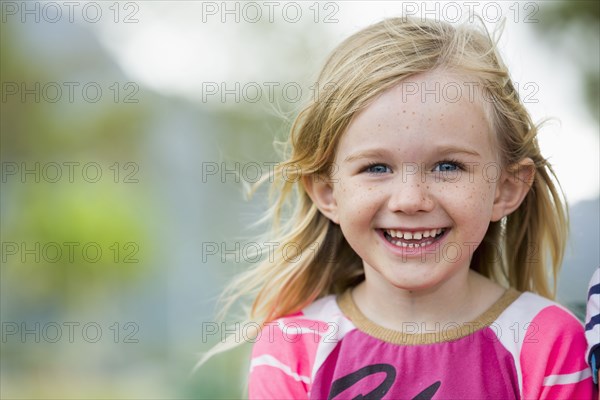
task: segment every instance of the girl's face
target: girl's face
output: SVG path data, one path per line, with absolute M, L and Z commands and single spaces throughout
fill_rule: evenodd
M 491 221 L 500 219 L 506 212 L 501 191 L 500 167 L 489 126 L 482 107 L 482 101 L 473 95 L 473 86 L 460 79 L 439 73 L 428 73 L 415 76 L 385 92 L 355 117 L 338 144 L 335 161 L 336 170 L 331 183 L 329 218 L 339 224 L 347 241 L 362 259 L 367 277 L 374 276 L 382 284 L 410 290 L 430 289 L 468 271 L 473 252 L 482 240 Z

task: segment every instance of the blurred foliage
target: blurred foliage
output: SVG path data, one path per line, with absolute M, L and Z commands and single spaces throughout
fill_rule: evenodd
M 146 333 L 145 345 L 137 346 L 113 338 L 109 327 L 121 320 L 129 305 L 124 303 L 129 293 L 134 293 L 151 272 L 155 236 L 148 221 L 149 209 L 155 208 L 142 172 L 136 174 L 137 183 L 125 183 L 125 163 L 132 162 L 138 166 L 144 155 L 140 143 L 150 121 L 151 109 L 144 102 L 128 104 L 116 102 L 107 88 L 114 82 L 124 82 L 124 77 L 99 46 L 91 34 L 75 24 L 49 27 L 39 24 L 2 23 L 0 35 L 0 75 L 3 86 L 3 97 L 0 112 L 0 153 L 3 171 L 10 164 L 18 169 L 15 175 L 3 177 L 1 196 L 2 214 L 0 232 L 2 238 L 1 299 L 0 305 L 2 322 L 30 329 L 55 323 L 63 328 L 60 342 L 53 343 L 34 335 L 24 338 L 19 334 L 2 341 L 1 398 L 82 398 L 83 393 L 90 397 L 123 397 L 124 387 L 109 382 L 139 359 L 141 347 L 145 358 L 155 358 L 151 334 Z M 62 97 L 54 103 L 33 94 L 6 95 L 4 91 L 10 84 L 31 89 L 49 82 L 63 87 Z M 81 326 L 92 320 L 103 328 L 103 342 L 87 343 L 77 330 L 72 343 L 62 321 L 77 321 Z M 98 102 L 83 102 L 81 88 L 87 82 L 95 82 L 106 91 Z M 48 39 L 44 34 L 47 27 L 77 36 L 80 48 L 71 41 Z M 50 163 L 60 166 L 62 175 L 58 183 L 44 177 L 43 169 Z M 90 163 L 100 166 L 102 178 L 95 182 L 96 169 L 88 170 L 92 176 L 84 176 L 83 166 Z M 68 91 L 62 82 L 78 82 L 73 101 L 68 101 Z M 16 255 L 4 251 L 14 245 L 18 247 Z M 76 164 L 71 175 L 64 162 Z M 38 171 L 21 176 L 23 168 Z M 49 175 L 53 176 L 57 169 L 49 169 Z M 87 243 L 89 252 L 82 252 Z
M 222 163 L 273 162 L 277 160 L 272 144 L 274 136 L 285 136 L 290 122 L 280 117 L 298 106 L 278 99 L 280 106 L 268 102 L 208 105 L 155 93 L 139 84 L 138 103 L 115 102 L 108 88 L 116 81 L 122 85 L 129 80 L 88 27 L 72 24 L 21 23 L 17 18 L 0 25 L 0 76 L 3 83 L 33 88 L 36 83 L 56 82 L 63 88 L 63 98 L 54 103 L 34 96 L 7 95 L 0 107 L 0 155 L 3 164 L 30 169 L 38 164 L 38 176 L 48 162 L 62 165 L 62 180 L 54 183 L 29 173 L 24 181 L 19 171 L 1 183 L 2 241 L 19 245 L 17 254 L 4 254 L 0 273 L 2 322 L 33 325 L 71 321 L 100 323 L 104 330 L 103 340 L 97 344 L 82 340 L 80 331 L 72 343 L 64 338 L 57 343 L 14 335 L 2 344 L 0 398 L 239 398 L 244 396 L 249 358 L 247 345 L 217 356 L 191 376 L 196 353 L 209 347 L 201 341 L 202 321 L 214 318 L 213 296 L 234 273 L 245 267 L 244 263 L 220 262 L 220 257 L 203 263 L 200 250 L 202 240 L 231 241 L 231 232 L 243 232 L 243 220 L 255 218 L 257 203 L 242 205 L 242 185 L 230 176 L 226 182 L 202 180 L 202 161 Z M 138 343 L 115 342 L 110 327 L 120 321 L 122 335 L 124 322 L 132 320 L 139 324 Z M 95 81 L 105 90 L 99 102 L 86 102 L 81 97 L 82 84 Z M 101 166 L 103 177 L 97 183 L 83 180 L 82 166 L 91 162 Z M 323 42 L 310 34 L 300 41 L 313 43 L 291 53 L 300 61 Z M 85 243 L 97 243 L 104 253 L 93 263 L 81 253 Z M 128 161 L 138 165 L 137 183 L 124 183 Z M 259 38 L 277 34 L 276 28 L 261 26 L 254 34 Z M 68 90 L 62 82 L 77 82 L 74 101 L 65 100 Z M 76 162 L 73 182 L 69 182 L 64 162 Z M 55 256 L 56 244 L 64 254 L 56 261 L 47 259 Z M 69 256 L 66 243 L 74 243 L 73 259 Z M 23 251 L 39 245 L 38 256 Z M 292 80 L 284 71 L 277 79 Z M 137 262 L 125 263 L 127 255 Z M 47 257 L 42 248 L 50 244 Z M 115 162 L 121 175 L 116 179 Z
M 34 160 L 51 160 L 90 156 L 103 157 L 109 160 L 134 158 L 140 154 L 138 145 L 143 136 L 151 111 L 143 102 L 127 104 L 114 101 L 113 92 L 106 89 L 120 76 L 111 76 L 115 69 L 102 52 L 80 55 L 86 62 L 72 62 L 68 59 L 63 59 L 64 69 L 53 69 L 34 61 L 35 56 L 27 51 L 27 46 L 20 46 L 22 32 L 9 24 L 2 24 L 0 70 L 3 85 L 14 84 L 31 90 L 37 81 L 42 88 L 45 83 L 55 83 L 62 88 L 62 98 L 55 103 L 48 102 L 40 95 L 40 101 L 35 101 L 35 96 L 31 94 L 21 97 L 21 93 L 7 96 L 2 105 L 0 124 L 3 160 L 26 158 Z M 94 103 L 82 100 L 82 87 L 88 82 L 98 83 L 104 90 L 99 101 Z M 86 68 L 90 65 L 108 70 L 105 77 L 98 79 Z M 67 99 L 68 89 L 63 82 L 77 82 L 72 102 Z M 79 66 L 79 70 L 73 70 L 73 65 Z
M 557 57 L 560 53 L 573 61 L 582 72 L 584 95 L 590 112 L 596 120 L 600 120 L 600 2 L 596 0 L 590 1 L 578 1 L 563 0 L 544 2 L 540 10 L 539 24 L 534 24 L 539 32 L 543 34 L 542 37 L 554 50 L 558 50 Z
M 145 259 L 150 246 L 139 246 L 139 243 L 148 243 L 149 238 L 144 234 L 143 213 L 139 205 L 144 187 L 123 183 L 123 163 L 110 170 L 117 160 L 130 160 L 138 158 L 137 147 L 148 110 L 132 103 L 130 108 L 117 104 L 105 92 L 99 103 L 87 103 L 77 96 L 71 104 L 65 97 L 65 92 L 57 103 L 49 103 L 42 98 L 38 103 L 32 94 L 23 100 L 19 94 L 7 97 L 2 103 L 0 122 L 2 160 L 4 164 L 13 163 L 19 169 L 34 169 L 37 164 L 39 174 L 29 174 L 24 179 L 19 171 L 2 183 L 7 206 L 12 205 L 10 214 L 3 215 L 1 231 L 3 241 L 19 243 L 33 249 L 35 244 L 57 243 L 63 253 L 57 262 L 45 263 L 44 259 L 55 259 L 53 250 L 37 264 L 32 255 L 23 263 L 19 256 L 7 257 L 9 263 L 3 265 L 3 280 L 11 282 L 28 280 L 28 292 L 13 292 L 4 294 L 18 297 L 21 307 L 52 301 L 63 307 L 75 304 L 84 304 L 87 297 L 93 303 L 95 299 L 88 296 L 93 286 L 100 287 L 104 284 L 126 281 L 140 274 L 140 264 L 123 264 L 124 251 L 115 249 L 114 256 L 105 252 L 117 241 L 119 247 L 132 242 L 139 247 L 135 259 Z M 2 84 L 13 83 L 33 88 L 36 82 L 66 82 L 65 71 L 54 71 L 30 60 L 31 56 L 15 37 L 20 33 L 3 24 L 1 37 L 2 55 L 0 62 Z M 90 263 L 82 258 L 82 246 L 89 242 L 99 244 L 104 253 L 98 262 Z M 61 166 L 61 180 L 55 183 L 45 180 L 42 171 L 48 162 Z M 84 179 L 83 166 L 90 162 L 100 165 L 102 176 L 98 181 Z M 66 253 L 65 241 L 77 243 L 71 259 Z M 73 167 L 72 182 L 69 182 L 68 169 L 62 162 L 80 163 Z
M 15 242 L 20 248 L 17 254 L 6 257 L 9 262 L 3 266 L 3 279 L 11 283 L 27 279 L 28 291 L 11 293 L 19 299 L 21 311 L 54 301 L 62 309 L 97 301 L 93 293 L 102 289 L 107 297 L 112 297 L 117 286 L 126 284 L 145 272 L 148 261 L 149 241 L 139 220 L 140 216 L 132 212 L 131 207 L 138 199 L 133 195 L 115 190 L 115 184 L 98 183 L 74 184 L 57 189 L 54 183 L 25 184 L 17 193 L 20 210 L 25 210 L 26 215 L 9 215 L 3 220 L 2 234 L 4 242 Z M 40 250 L 39 262 L 35 262 L 35 256 L 23 254 L 24 248 L 33 249 L 37 243 Z

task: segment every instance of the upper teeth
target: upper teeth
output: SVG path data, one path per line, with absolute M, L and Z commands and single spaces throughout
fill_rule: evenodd
M 406 232 L 399 230 L 387 229 L 386 232 L 391 236 L 397 238 L 407 239 L 407 240 L 411 239 L 415 239 L 419 240 L 423 238 L 434 237 L 442 232 L 444 228 L 438 228 L 434 229 L 422 231 L 418 231 Z

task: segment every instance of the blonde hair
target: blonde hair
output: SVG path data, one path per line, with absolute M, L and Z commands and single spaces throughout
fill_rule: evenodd
M 241 297 L 254 299 L 247 317 L 259 323 L 265 323 L 299 310 L 322 296 L 340 293 L 364 280 L 362 261 L 347 242 L 338 226 L 321 214 L 306 192 L 302 179 L 321 179 L 330 175 L 337 145 L 354 115 L 365 107 L 378 95 L 412 75 L 439 69 L 475 78 L 491 98 L 487 112 L 504 167 L 508 167 L 528 157 L 534 161 L 535 175 L 531 189 L 518 209 L 498 222 L 492 222 L 483 240 L 472 257 L 471 268 L 496 281 L 522 291 L 531 291 L 549 298 L 554 298 L 558 270 L 562 260 L 567 234 L 567 213 L 563 195 L 551 166 L 542 156 L 536 139 L 538 128 L 531 120 L 514 87 L 492 39 L 483 24 L 454 26 L 447 23 L 401 17 L 384 20 L 355 33 L 337 46 L 327 60 L 318 78 L 318 87 L 326 89 L 301 110 L 291 128 L 285 161 L 279 165 L 267 179 L 271 180 L 269 219 L 274 223 L 266 239 L 279 245 L 273 259 L 265 260 L 237 277 L 225 291 L 225 309 Z M 287 244 L 299 251 L 291 256 L 283 251 Z M 551 268 L 546 267 L 548 254 L 551 259 Z

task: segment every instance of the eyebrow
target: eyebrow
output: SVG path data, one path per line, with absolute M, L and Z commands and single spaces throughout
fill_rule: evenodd
M 366 150 L 366 151 L 355 153 L 350 155 L 343 160 L 346 163 L 366 158 L 383 158 L 387 155 L 387 151 L 377 150 Z
M 369 158 L 385 158 L 388 154 L 390 150 L 381 150 L 376 149 L 372 150 L 367 150 L 360 152 L 355 153 L 350 155 L 343 160 L 343 162 L 347 163 L 362 159 Z M 466 154 L 478 157 L 481 155 L 477 151 L 471 148 L 467 147 L 462 147 L 451 145 L 445 145 L 434 149 L 435 152 L 443 155 L 452 154 Z
M 480 154 L 475 150 L 471 148 L 467 147 L 463 147 L 451 145 L 446 145 L 448 146 L 442 146 L 436 149 L 437 152 L 444 154 L 453 154 L 462 153 L 474 156 L 480 156 Z

